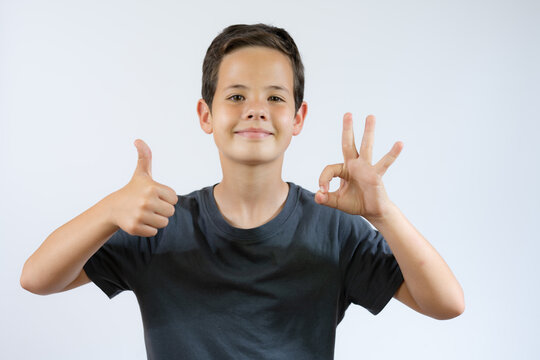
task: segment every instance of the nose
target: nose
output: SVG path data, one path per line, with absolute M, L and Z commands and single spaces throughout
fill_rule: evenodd
M 268 117 L 267 110 L 264 105 L 260 102 L 251 102 L 248 106 L 246 114 L 246 118 L 249 120 L 266 120 Z
M 266 119 L 266 115 L 262 111 L 258 111 L 252 110 L 254 111 L 250 111 L 250 112 L 247 117 L 247 118 L 251 120 L 254 119 L 259 119 L 264 120 Z

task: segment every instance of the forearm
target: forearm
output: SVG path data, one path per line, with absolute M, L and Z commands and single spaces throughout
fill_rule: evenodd
M 384 216 L 377 219 L 366 219 L 374 225 L 387 241 L 397 260 L 410 293 L 419 307 L 427 314 L 434 317 L 442 316 L 445 314 L 460 313 L 464 307 L 464 296 L 461 286 L 444 260 L 432 246 L 406 218 L 402 212 L 393 203 Z
M 108 196 L 92 207 L 51 233 L 41 245 L 29 258 L 24 265 L 20 281 L 22 286 L 29 291 L 42 295 L 60 292 L 76 278 L 87 261 L 119 228 L 110 221 L 110 208 L 108 204 Z

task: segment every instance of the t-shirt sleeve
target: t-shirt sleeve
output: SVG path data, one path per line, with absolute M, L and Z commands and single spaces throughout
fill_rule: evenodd
M 344 242 L 340 258 L 340 265 L 344 272 L 343 277 L 345 294 L 349 302 L 362 306 L 376 316 L 392 298 L 404 279 L 398 264 L 389 246 L 383 236 L 362 217 L 345 213 L 342 219 L 339 232 Z
M 93 282 L 111 299 L 124 290 L 129 290 L 133 291 L 136 287 L 140 279 L 143 272 L 147 267 L 150 261 L 161 236 L 163 229 L 159 229 L 157 234 L 152 237 L 143 237 L 131 235 L 120 228 L 97 252 L 92 255 L 83 267 L 89 279 Z

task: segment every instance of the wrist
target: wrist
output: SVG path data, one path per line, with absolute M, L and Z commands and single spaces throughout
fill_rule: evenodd
M 370 223 L 376 227 L 386 224 L 399 213 L 399 209 L 393 202 L 389 201 L 382 207 L 382 211 L 377 216 L 373 216 L 365 217 Z
M 115 200 L 115 196 L 116 192 L 113 192 L 98 202 L 99 211 L 102 216 L 102 221 L 111 229 L 115 229 L 115 231 L 119 229 L 117 222 L 114 216 L 115 214 L 115 206 L 114 208 Z

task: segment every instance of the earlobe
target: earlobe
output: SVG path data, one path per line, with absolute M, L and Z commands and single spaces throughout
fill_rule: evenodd
M 301 131 L 304 123 L 305 118 L 307 114 L 307 110 L 308 106 L 307 107 L 307 102 L 303 101 L 295 116 L 294 122 L 293 133 L 294 136 L 298 135 Z
M 197 103 L 197 115 L 198 113 L 201 128 L 208 134 L 210 134 L 213 132 L 211 114 L 209 108 L 204 99 L 199 99 Z

